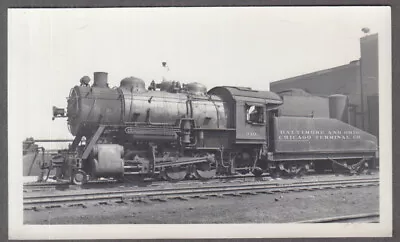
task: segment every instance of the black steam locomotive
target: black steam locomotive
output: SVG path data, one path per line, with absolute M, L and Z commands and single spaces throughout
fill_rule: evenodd
M 377 152 L 377 138 L 352 126 L 340 119 L 346 111 L 346 97 L 339 95 L 329 97 L 330 117 L 313 117 L 285 115 L 280 108 L 284 106 L 282 97 L 272 92 L 255 90 L 245 87 L 221 86 L 215 87 L 208 91 L 202 84 L 196 83 L 181 84 L 173 81 L 152 82 L 147 89 L 143 80 L 133 77 L 129 77 L 122 80 L 119 87 L 110 88 L 107 81 L 107 73 L 97 71 L 94 75 L 94 83 L 90 85 L 90 78 L 86 76 L 81 79 L 81 84 L 72 88 L 68 100 L 67 110 L 53 107 L 53 119 L 59 117 L 67 117 L 69 129 L 75 138 L 69 149 L 61 151 L 44 168 L 55 168 L 57 179 L 69 179 L 76 184 L 83 184 L 89 179 L 95 179 L 101 177 L 111 177 L 121 180 L 127 177 L 143 178 L 148 177 L 159 177 L 172 181 L 178 181 L 188 177 L 196 177 L 200 179 L 208 179 L 218 175 L 244 173 L 252 172 L 256 177 L 266 172 L 275 175 L 298 175 L 307 172 L 311 166 L 318 171 L 333 168 L 338 171 L 343 170 L 354 173 L 364 170 L 368 165 L 368 160 L 375 159 Z

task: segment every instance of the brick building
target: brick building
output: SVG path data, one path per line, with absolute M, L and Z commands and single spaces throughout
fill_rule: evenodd
M 373 34 L 362 37 L 360 41 L 361 59 L 353 61 L 347 64 L 303 75 L 277 81 L 270 83 L 270 90 L 274 92 L 281 92 L 285 90 L 296 88 L 302 89 L 311 94 L 321 96 L 328 96 L 334 94 L 343 94 L 349 96 L 349 123 L 359 128 L 367 131 L 377 136 L 379 135 L 379 116 L 378 93 L 378 83 L 379 79 L 378 64 L 378 34 Z

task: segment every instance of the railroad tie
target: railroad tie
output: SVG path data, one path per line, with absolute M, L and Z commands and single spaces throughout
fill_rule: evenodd
M 156 197 L 148 199 L 152 201 L 167 202 L 167 199 L 159 197 Z
M 227 193 L 223 195 L 230 196 L 243 196 L 241 194 L 237 193 Z
M 175 196 L 173 197 L 169 197 L 169 199 L 173 199 L 180 200 L 188 201 L 189 199 L 187 197 L 181 196 Z

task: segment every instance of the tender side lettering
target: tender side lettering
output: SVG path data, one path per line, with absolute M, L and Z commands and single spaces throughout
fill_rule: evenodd
M 361 136 L 359 131 L 349 130 L 344 131 L 340 130 L 279 130 L 278 137 L 279 140 L 357 140 L 361 139 Z

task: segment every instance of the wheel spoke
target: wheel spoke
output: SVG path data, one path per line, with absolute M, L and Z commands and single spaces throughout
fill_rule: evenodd
M 167 168 L 164 170 L 164 174 L 163 174 L 166 179 L 170 181 L 175 182 L 183 180 L 186 176 L 187 175 L 187 171 L 186 169 L 182 169 L 179 167 L 174 167 L 172 168 Z
M 212 167 L 211 166 L 210 164 L 206 163 L 202 163 L 200 164 L 196 164 L 195 169 L 194 175 L 199 179 L 204 179 L 204 180 L 213 178 L 216 174 L 216 169 Z

